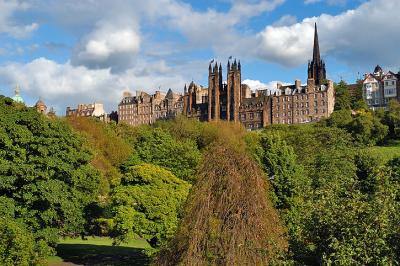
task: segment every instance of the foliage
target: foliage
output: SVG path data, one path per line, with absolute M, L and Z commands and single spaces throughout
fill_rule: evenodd
M 117 240 L 122 241 L 137 235 L 147 240 L 152 247 L 159 247 L 175 233 L 178 222 L 178 216 L 181 206 L 185 201 L 188 194 L 190 185 L 186 182 L 174 176 L 171 172 L 160 167 L 148 164 L 141 164 L 128 168 L 122 179 L 121 185 L 114 189 L 112 195 L 112 204 L 114 208 L 115 215 L 114 217 Z
M 354 91 L 352 96 L 351 97 L 351 109 L 356 110 L 367 110 L 368 108 L 368 107 L 364 99 L 363 98 L 363 80 L 357 80 L 356 82 L 356 86 L 355 91 Z
M 372 146 L 383 141 L 386 136 L 388 131 L 388 127 L 382 124 L 379 119 L 369 112 L 364 112 L 366 113 L 360 112 L 347 126 L 348 130 L 352 135 L 356 143 Z
M 107 196 L 110 188 L 111 187 L 119 183 L 121 176 L 119 169 L 120 165 L 128 159 L 132 152 L 132 147 L 125 141 L 117 135 L 112 125 L 108 125 L 103 122 L 97 120 L 84 117 L 68 117 L 66 120 L 74 129 L 84 136 L 88 143 L 88 146 L 95 151 L 94 157 L 91 162 L 93 166 L 100 171 L 103 177 L 101 180 L 101 188 L 100 192 L 103 196 Z
M 63 121 L 48 119 L 31 108 L 15 104 L 8 98 L 0 97 L 0 195 L 2 199 L 0 203 L 0 211 L 10 219 L 17 219 L 27 226 L 27 230 L 34 232 L 35 241 L 45 240 L 46 243 L 54 244 L 58 239 L 58 235 L 77 235 L 83 232 L 85 222 L 83 211 L 86 206 L 95 200 L 98 192 L 98 184 L 99 176 L 97 171 L 90 165 L 91 153 L 84 147 L 82 139 L 69 128 Z
M 273 189 L 273 197 L 275 205 L 278 209 L 288 209 L 293 203 L 294 198 L 304 193 L 303 189 L 309 185 L 303 172 L 303 167 L 297 163 L 297 157 L 292 147 L 291 147 L 277 134 L 267 132 L 261 135 L 259 142 L 261 149 L 258 149 L 257 156 L 265 172 L 269 178 Z
M 164 129 L 160 128 L 152 128 L 142 127 L 137 135 L 134 146 L 134 151 L 133 155 L 125 165 L 125 167 L 142 163 L 151 163 L 165 168 L 169 170 L 178 177 L 184 180 L 191 181 L 197 168 L 199 162 L 201 158 L 201 152 L 198 150 L 194 141 L 189 139 L 180 141 L 176 139 Z
M 388 109 L 384 116 L 384 122 L 389 128 L 389 135 L 391 138 L 395 138 L 399 139 L 400 137 L 400 104 L 397 100 L 393 100 L 389 102 Z
M 289 238 L 289 252 L 288 263 L 307 265 L 326 264 L 331 265 L 389 265 L 398 263 L 399 245 L 399 183 L 398 172 L 400 160 L 394 160 L 385 167 L 384 161 L 371 156 L 365 149 L 361 152 L 353 145 L 351 139 L 344 131 L 334 127 L 330 128 L 315 126 L 293 126 L 289 127 L 274 127 L 267 129 L 265 134 L 279 133 L 280 137 L 293 147 L 297 155 L 297 162 L 303 165 L 311 182 L 306 178 L 302 181 L 291 183 L 303 190 L 291 201 L 290 208 L 280 210 L 281 216 L 287 227 Z M 278 151 L 268 154 L 268 159 L 273 161 Z M 276 139 L 273 143 L 280 143 Z
M 206 153 L 198 174 L 197 180 L 189 197 L 181 224 L 172 242 L 159 253 L 155 261 L 155 265 L 264 265 L 268 263 L 277 263 L 277 253 L 285 250 L 286 244 L 278 216 L 267 196 L 267 188 L 264 176 L 259 167 L 247 154 L 245 150 L 232 145 L 230 141 L 233 131 L 226 131 L 226 136 L 222 133 L 210 147 Z M 236 140 L 242 139 L 236 134 Z M 234 130 L 242 135 L 241 130 Z
M 23 266 L 36 265 L 45 265 L 44 258 L 49 255 L 50 255 L 51 251 L 43 241 L 36 242 L 32 233 L 27 230 L 24 225 L 10 219 L 4 218 L 0 218 L 0 265 L 8 266 L 19 265 Z
M 341 80 L 338 84 L 335 84 L 335 105 L 334 110 L 349 110 L 351 107 L 351 98 L 349 93 L 348 86 L 345 81 Z

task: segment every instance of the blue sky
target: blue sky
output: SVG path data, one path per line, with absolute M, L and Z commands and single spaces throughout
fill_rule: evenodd
M 348 82 L 354 82 L 357 76 L 372 70 L 377 63 L 387 70 L 400 71 L 400 56 L 397 45 L 400 41 L 400 31 L 399 0 L 213 0 L 191 1 L 169 0 L 113 0 L 71 0 L 67 1 L 47 0 L 0 0 L 0 93 L 12 97 L 14 85 L 19 84 L 26 102 L 32 106 L 40 96 L 62 116 L 66 106 L 75 106 L 79 103 L 104 102 L 107 111 L 115 110 L 124 90 L 153 92 L 159 89 L 166 92 L 170 88 L 178 92 L 183 92 L 183 85 L 193 80 L 199 84 L 207 86 L 208 62 L 215 57 L 226 69 L 227 58 L 231 55 L 242 61 L 242 79 L 253 88 L 274 88 L 276 81 L 292 83 L 296 78 L 306 82 L 307 61 L 312 58 L 313 24 L 317 22 L 319 29 L 320 44 L 322 55 L 326 62 L 328 78 L 337 81 L 342 78 Z

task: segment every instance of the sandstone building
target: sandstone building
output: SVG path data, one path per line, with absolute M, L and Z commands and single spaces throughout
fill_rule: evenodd
M 137 92 L 136 96 L 132 96 L 130 92 L 125 92 L 121 101 L 118 106 L 118 122 L 122 122 L 131 125 L 151 124 L 160 119 L 166 119 L 175 117 L 178 114 L 182 114 L 183 105 L 182 96 L 173 92 L 170 88 L 166 95 L 158 91 L 153 95 L 143 92 Z
M 108 117 L 105 111 L 102 103 L 95 103 L 91 104 L 78 104 L 78 108 L 74 109 L 70 107 L 66 107 L 66 116 L 69 117 L 94 117 L 104 122 L 108 122 Z
M 293 85 L 277 84 L 275 91 L 261 90 L 252 92 L 249 86 L 242 84 L 241 67 L 240 61 L 228 61 L 227 67 L 226 80 L 224 81 L 222 65 L 217 63 L 209 65 L 208 74 L 208 88 L 197 85 L 193 82 L 184 87 L 184 95 L 174 94 L 171 89 L 165 95 L 158 91 L 152 95 L 138 91 L 135 97 L 126 92 L 118 106 L 118 121 L 133 125 L 150 124 L 159 119 L 165 119 L 172 118 L 179 114 L 202 121 L 214 121 L 223 120 L 241 123 L 249 130 L 262 128 L 272 124 L 292 124 L 318 121 L 322 118 L 327 117 L 333 112 L 335 99 L 334 94 L 333 82 L 326 80 L 326 71 L 325 64 L 320 55 L 317 27 L 315 24 L 313 58 L 308 64 L 308 77 L 307 84 L 303 85 L 297 79 Z
M 294 85 L 285 85 L 277 84 L 277 88 L 274 92 L 262 91 L 251 92 L 249 87 L 241 83 L 241 64 L 235 60 L 232 64 L 228 61 L 227 70 L 226 82 L 223 82 L 223 73 L 221 64 L 209 65 L 208 86 L 208 90 L 191 83 L 187 92 L 185 86 L 185 93 L 183 97 L 183 112 L 186 116 L 196 118 L 202 121 L 211 121 L 224 120 L 236 122 L 241 122 L 246 128 L 251 130 L 265 127 L 272 124 L 285 124 L 304 123 L 318 121 L 324 117 L 329 117 L 333 111 L 335 98 L 334 93 L 333 82 L 326 80 L 326 73 L 325 64 L 320 55 L 317 28 L 315 24 L 315 29 L 313 57 L 312 61 L 308 63 L 308 79 L 306 85 L 302 85 L 300 81 L 296 80 Z

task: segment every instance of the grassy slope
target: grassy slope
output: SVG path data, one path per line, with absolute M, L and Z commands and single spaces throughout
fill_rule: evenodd
M 150 247 L 145 240 L 133 240 L 126 244 L 119 246 L 113 246 L 111 238 L 99 237 L 90 237 L 86 240 L 66 238 L 61 240 L 57 248 L 57 256 L 50 257 L 48 261 L 50 266 L 62 265 L 62 262 L 69 262 L 81 265 L 148 265 L 148 258 L 143 252 L 144 249 Z
M 376 146 L 368 148 L 367 148 L 372 154 L 386 162 L 396 157 L 400 157 L 400 141 L 397 141 L 392 143 L 388 146 Z

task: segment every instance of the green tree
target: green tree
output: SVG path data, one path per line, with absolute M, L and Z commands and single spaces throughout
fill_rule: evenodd
M 190 185 L 186 182 L 176 177 L 169 171 L 158 166 L 147 164 L 141 164 L 128 168 L 122 179 L 121 184 L 114 189 L 112 195 L 112 204 L 115 214 L 114 218 L 117 241 L 123 241 L 134 236 L 139 236 L 147 240 L 152 247 L 156 248 L 163 244 L 174 235 L 178 224 L 180 210 L 187 197 L 189 191 Z
M 77 235 L 83 233 L 85 222 L 83 214 L 86 206 L 95 200 L 98 193 L 98 187 L 99 177 L 98 172 L 89 164 L 92 156 L 85 146 L 83 141 L 64 121 L 49 119 L 38 113 L 35 109 L 15 104 L 11 99 L 0 97 L 0 196 L 2 200 L 0 210 L 11 219 L 20 219 L 33 234 L 37 242 L 42 239 L 47 243 L 56 244 L 60 235 Z
M 337 110 L 350 109 L 351 107 L 351 98 L 349 92 L 348 87 L 345 81 L 341 80 L 338 84 L 335 84 L 335 105 L 334 109 Z
M 395 100 L 391 100 L 389 103 L 388 107 L 389 107 L 387 112 L 385 112 L 384 118 L 383 120 L 385 124 L 389 127 L 389 136 L 392 138 L 400 138 L 400 104 L 399 102 Z
M 349 131 L 352 135 L 354 139 L 357 143 L 371 146 L 376 144 L 384 140 L 388 132 L 388 127 L 382 124 L 379 118 L 378 118 L 369 112 L 360 112 L 347 127 Z
M 357 80 L 355 89 L 353 93 L 353 95 L 351 95 L 351 108 L 354 110 L 368 110 L 368 107 L 363 97 L 363 80 Z
M 24 225 L 13 220 L 2 217 L 0 220 L 0 265 L 7 266 L 12 266 L 16 265 L 20 266 L 41 265 L 46 265 L 44 258 L 52 253 L 51 251 L 43 241 L 36 242 L 33 234 L 26 229 Z
M 295 197 L 299 196 L 300 194 L 304 192 L 304 188 L 309 187 L 309 182 L 303 172 L 302 166 L 297 163 L 297 157 L 294 152 L 292 147 L 288 146 L 285 141 L 282 140 L 280 136 L 276 134 L 264 133 L 260 139 L 260 145 L 262 149 L 258 152 L 259 161 L 260 161 L 263 168 L 269 178 L 273 188 L 275 205 L 279 209 L 286 209 L 290 207 Z
M 183 180 L 192 181 L 199 162 L 201 158 L 201 154 L 197 147 L 195 142 L 189 139 L 180 141 L 175 139 L 174 137 L 165 130 L 161 128 L 150 128 L 144 127 L 139 132 L 135 141 L 133 157 L 126 163 L 126 166 L 134 165 L 142 163 L 149 163 L 161 166 L 171 171 L 175 175 Z

